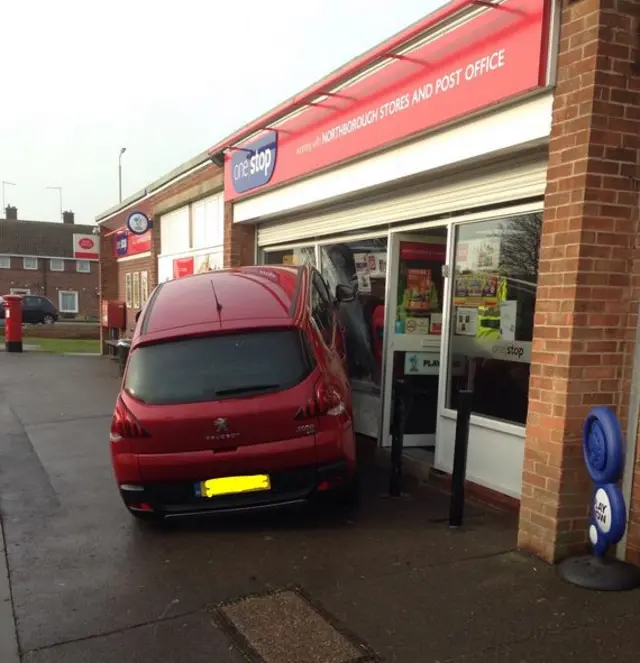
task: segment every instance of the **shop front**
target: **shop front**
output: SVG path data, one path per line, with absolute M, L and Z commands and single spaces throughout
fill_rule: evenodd
M 234 224 L 254 224 L 257 260 L 263 264 L 313 264 L 331 287 L 347 283 L 358 293 L 355 301 L 342 307 L 357 433 L 376 438 L 384 447 L 390 446 L 391 406 L 396 385 L 403 383 L 409 406 L 404 443 L 441 471 L 451 472 L 458 391 L 471 387 L 476 395 L 470 435 L 468 479 L 511 497 L 520 498 L 539 252 L 551 116 L 553 70 L 548 45 L 557 42 L 553 4 L 530 0 L 507 0 L 491 7 L 461 0 L 451 3 L 296 97 L 296 104 L 285 105 L 211 149 L 212 158 L 225 157 L 225 192 Z
M 158 283 L 198 273 L 223 268 L 224 222 L 224 195 L 220 192 L 207 197 L 179 207 L 160 216 L 161 240 L 161 252 L 158 258 Z

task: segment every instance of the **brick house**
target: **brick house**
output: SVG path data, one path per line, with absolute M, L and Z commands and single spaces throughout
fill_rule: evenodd
M 256 252 L 262 264 L 314 263 L 329 280 L 349 269 L 366 271 L 364 300 L 376 289 L 386 306 L 383 337 L 395 339 L 378 360 L 384 363 L 381 379 L 363 365 L 376 363 L 372 351 L 353 376 L 355 426 L 367 427 L 383 447 L 389 446 L 390 404 L 394 375 L 403 370 L 405 354 L 432 355 L 429 366 L 449 363 L 441 381 L 431 368 L 414 378 L 437 395 L 437 407 L 429 418 L 412 420 L 404 443 L 417 448 L 410 458 L 422 460 L 438 474 L 452 472 L 457 383 L 485 382 L 477 391 L 486 409 L 471 416 L 467 473 L 471 490 L 515 507 L 520 513 L 519 546 L 552 563 L 586 548 L 593 487 L 584 468 L 581 424 L 593 406 L 607 406 L 617 415 L 626 439 L 626 464 L 620 484 L 628 512 L 628 529 L 615 551 L 618 557 L 640 565 L 640 390 L 640 34 L 640 3 L 636 0 L 508 0 L 496 4 L 454 0 L 221 141 L 209 150 L 212 158 L 225 162 L 226 233 L 229 264 L 253 262 Z M 441 311 L 442 340 L 405 332 L 397 286 L 421 243 L 435 243 L 447 241 L 446 269 L 464 284 L 465 273 L 493 269 L 505 283 L 504 309 L 516 330 L 488 325 L 486 344 L 474 331 L 482 307 L 458 290 L 458 280 L 438 294 L 448 301 Z M 265 177 L 256 178 L 240 163 L 246 150 L 265 156 Z M 470 268 L 473 247 L 481 244 L 503 255 L 499 262 L 484 254 L 484 268 Z M 457 351 L 464 361 L 455 375 L 453 356 Z M 411 110 L 429 101 L 431 112 Z M 519 234 L 529 246 L 513 248 Z M 504 233 L 510 223 L 515 228 L 509 239 Z M 489 71 L 493 83 L 481 83 Z M 430 64 L 421 74 L 417 63 Z
M 73 212 L 64 211 L 62 223 L 24 220 L 18 218 L 18 209 L 9 205 L 5 211 L 5 218 L 0 220 L 0 294 L 45 295 L 59 308 L 62 319 L 97 320 L 99 279 L 98 244 L 99 238 L 95 233 L 95 225 L 76 224 Z
M 196 263 L 211 262 L 223 266 L 223 232 L 222 169 L 212 163 L 207 153 L 203 153 L 183 164 L 98 216 L 96 222 L 100 229 L 100 290 L 101 300 L 126 302 L 126 328 L 115 332 L 119 335 L 129 335 L 135 325 L 135 316 L 159 281 L 172 278 L 179 269 L 191 271 L 197 268 Z M 142 212 L 152 221 L 152 227 L 145 235 L 136 237 L 126 230 L 128 216 L 135 211 Z M 115 333 L 102 328 L 104 338 Z

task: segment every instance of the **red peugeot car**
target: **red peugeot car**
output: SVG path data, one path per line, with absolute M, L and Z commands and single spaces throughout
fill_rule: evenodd
M 333 296 L 320 273 L 308 265 L 298 267 L 249 267 L 204 273 L 163 283 L 154 290 L 139 318 L 132 341 L 110 431 L 112 459 L 116 480 L 126 507 L 137 518 L 152 520 L 213 512 L 264 509 L 305 503 L 314 497 L 330 492 L 349 502 L 357 496 L 356 456 L 350 387 L 346 370 L 343 335 L 338 321 L 339 304 L 355 297 L 349 286 L 339 286 Z

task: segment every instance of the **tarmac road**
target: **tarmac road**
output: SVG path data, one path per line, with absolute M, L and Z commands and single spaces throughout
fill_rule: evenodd
M 214 613 L 219 603 L 267 590 L 299 586 L 334 620 L 387 661 L 426 663 L 438 661 L 521 663 L 594 660 L 637 661 L 640 633 L 636 594 L 605 596 L 583 592 L 561 583 L 547 566 L 515 553 L 514 521 L 470 505 L 465 530 L 451 533 L 441 521 L 448 505 L 444 495 L 422 490 L 411 499 L 392 501 L 383 496 L 385 478 L 369 472 L 362 509 L 356 515 L 327 510 L 290 515 L 189 523 L 161 530 L 140 527 L 126 512 L 115 489 L 108 452 L 108 428 L 118 386 L 116 365 L 103 358 L 0 353 L 0 501 L 21 659 L 29 663 L 201 663 L 234 663 L 247 660 L 240 649 L 242 643 L 222 628 Z M 343 663 L 327 654 L 312 663 Z M 281 654 L 276 663 L 290 663 Z

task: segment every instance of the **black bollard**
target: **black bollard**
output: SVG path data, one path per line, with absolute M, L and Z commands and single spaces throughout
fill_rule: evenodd
M 458 527 L 462 525 L 464 512 L 464 489 L 466 474 L 470 418 L 472 407 L 473 390 L 460 390 L 459 394 L 456 425 L 454 455 L 451 491 L 449 527 Z
M 401 496 L 402 482 L 402 461 L 405 413 L 404 394 L 404 381 L 398 379 L 394 384 L 393 394 L 391 430 L 392 434 L 391 457 L 391 470 L 389 488 L 389 494 L 392 498 Z
M 119 371 L 121 378 L 124 374 L 126 364 L 130 349 L 131 343 L 130 339 L 120 339 L 117 344 L 117 356 Z

